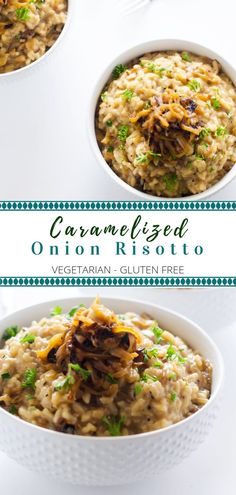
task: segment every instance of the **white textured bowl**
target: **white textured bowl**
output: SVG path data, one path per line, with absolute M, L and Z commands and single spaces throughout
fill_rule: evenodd
M 65 36 L 69 27 L 73 14 L 73 9 L 75 4 L 75 0 L 68 0 L 68 5 L 67 18 L 64 26 L 56 41 L 41 57 L 30 64 L 23 67 L 19 69 L 9 72 L 0 74 L 0 83 L 6 83 L 10 80 L 13 80 L 25 75 L 26 72 L 35 70 L 41 62 L 43 62 L 54 52 Z
M 219 181 L 213 186 L 203 192 L 183 197 L 170 198 L 155 196 L 138 190 L 129 185 L 114 172 L 104 159 L 97 142 L 95 128 L 95 117 L 98 101 L 103 89 L 110 77 L 113 69 L 118 64 L 125 64 L 142 55 L 149 52 L 168 50 L 187 51 L 219 61 L 223 69 L 236 86 L 236 71 L 224 58 L 205 46 L 190 41 L 175 39 L 162 39 L 158 40 L 154 40 L 143 43 L 131 48 L 124 52 L 113 60 L 103 72 L 98 81 L 92 95 L 89 110 L 89 119 L 88 126 L 91 145 L 94 153 L 97 160 L 103 168 L 117 184 L 121 186 L 130 193 L 134 194 L 144 201 L 159 201 L 199 200 L 203 200 L 216 193 L 228 184 L 236 175 L 236 165 Z
M 141 434 L 122 437 L 100 438 L 73 436 L 44 429 L 26 422 L 0 408 L 0 448 L 13 459 L 32 470 L 52 476 L 58 479 L 76 484 L 93 485 L 107 485 L 127 483 L 150 477 L 172 467 L 181 461 L 200 445 L 210 431 L 216 418 L 220 403 L 220 394 L 223 378 L 223 364 L 221 356 L 212 340 L 194 323 L 178 314 L 149 303 L 132 300 L 105 298 L 102 301 L 117 312 L 133 311 L 138 312 L 147 312 L 158 320 L 159 324 L 186 340 L 191 346 L 212 362 L 213 366 L 213 377 L 212 394 L 207 404 L 196 413 L 183 421 L 162 430 Z M 8 325 L 29 325 L 33 319 L 37 320 L 50 313 L 51 308 L 60 303 L 65 312 L 78 303 L 78 298 L 43 303 L 17 312 L 4 318 L 0 323 L 0 336 Z M 92 298 L 85 297 L 80 301 L 88 305 L 92 302 Z

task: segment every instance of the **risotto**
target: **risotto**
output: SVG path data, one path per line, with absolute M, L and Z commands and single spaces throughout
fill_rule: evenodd
M 55 42 L 63 29 L 66 20 L 67 6 L 67 0 L 0 0 L 0 73 L 4 73 L 16 70 L 30 64 L 41 57 Z
M 50 316 L 43 318 L 38 322 L 34 321 L 30 327 L 20 329 L 16 326 L 7 328 L 3 336 L 3 346 L 0 352 L 0 405 L 9 412 L 17 415 L 24 420 L 39 426 L 66 433 L 95 436 L 114 436 L 134 434 L 160 429 L 176 423 L 193 414 L 206 404 L 211 394 L 212 365 L 198 353 L 194 351 L 177 336 L 162 328 L 150 316 L 131 313 L 118 315 L 103 306 L 98 299 L 88 309 L 83 305 L 72 309 L 68 314 L 63 314 L 60 307 L 55 307 Z
M 202 192 L 217 183 L 232 167 L 236 160 L 236 90 L 232 82 L 226 75 L 217 61 L 186 52 L 181 53 L 168 51 L 147 54 L 125 66 L 121 64 L 114 68 L 112 77 L 104 89 L 98 104 L 96 119 L 97 139 L 105 160 L 117 175 L 132 187 L 149 194 L 167 197 L 181 197 Z

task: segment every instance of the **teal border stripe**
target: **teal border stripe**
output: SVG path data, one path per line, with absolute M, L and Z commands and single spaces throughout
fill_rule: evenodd
M 2 201 L 0 204 L 0 211 L 236 211 L 236 201 L 202 201 L 198 202 L 194 201 L 155 201 L 157 202 L 129 201 Z
M 186 287 L 236 287 L 236 277 L 157 277 L 103 277 L 81 277 L 77 278 L 69 277 L 0 277 L 0 287 L 132 287 Z

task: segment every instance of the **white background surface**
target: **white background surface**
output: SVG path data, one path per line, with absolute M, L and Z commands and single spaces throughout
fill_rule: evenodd
M 86 110 L 90 92 L 103 67 L 119 52 L 140 41 L 157 37 L 180 37 L 208 45 L 225 56 L 232 63 L 236 64 L 234 36 L 235 30 L 235 0 L 157 0 L 151 7 L 128 19 L 119 19 L 115 6 L 119 0 L 76 0 L 76 16 L 65 41 L 58 51 L 35 71 L 15 81 L 0 82 L 0 130 L 1 164 L 0 199 L 71 199 L 120 199 L 131 199 L 129 195 L 107 177 L 91 155 L 86 130 Z M 184 495 L 235 494 L 236 429 L 235 424 L 236 396 L 235 390 L 236 302 L 235 289 L 215 289 L 214 293 L 203 290 L 190 293 L 185 291 L 158 291 L 126 289 L 124 294 L 143 299 L 156 300 L 192 316 L 208 330 L 221 349 L 225 359 L 226 369 L 226 381 L 222 412 L 214 431 L 202 447 L 180 466 L 156 479 L 149 480 L 135 485 L 111 488 L 90 489 L 59 484 L 28 472 L 0 453 L 0 493 L 6 495 L 50 495 L 55 492 L 59 495 L 138 495 L 145 493 L 161 495 L 179 494 Z M 5 289 L 1 294 L 2 311 L 16 309 L 34 302 L 73 295 L 80 292 L 75 289 Z M 213 199 L 235 199 L 235 181 Z M 113 296 L 118 291 L 112 289 Z

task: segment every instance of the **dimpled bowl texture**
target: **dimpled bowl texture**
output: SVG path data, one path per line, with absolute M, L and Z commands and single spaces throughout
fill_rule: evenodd
M 138 196 L 143 201 L 151 201 L 159 200 L 163 201 L 194 200 L 203 200 L 216 193 L 228 184 L 236 176 L 236 165 L 220 180 L 214 185 L 203 192 L 189 196 L 172 198 L 162 197 L 158 197 L 138 190 L 129 185 L 116 174 L 104 159 L 99 147 L 96 136 L 95 125 L 95 116 L 98 102 L 101 94 L 106 84 L 110 78 L 114 67 L 119 64 L 127 64 L 136 58 L 141 56 L 146 53 L 171 50 L 176 51 L 186 51 L 217 60 L 221 65 L 224 71 L 236 86 L 236 71 L 224 58 L 205 46 L 187 40 L 173 39 L 161 39 L 148 41 L 128 49 L 113 60 L 103 72 L 98 80 L 93 92 L 90 103 L 88 121 L 88 127 L 91 146 L 97 160 L 106 173 L 108 173 L 113 180 L 131 194 Z
M 81 437 L 55 432 L 32 425 L 22 420 L 0 408 L 0 449 L 19 463 L 32 470 L 55 478 L 62 481 L 84 485 L 112 485 L 132 482 L 152 476 L 169 469 L 180 462 L 199 446 L 211 430 L 218 413 L 220 402 L 219 396 L 223 378 L 223 364 L 221 356 L 212 340 L 197 325 L 178 314 L 152 304 L 133 300 L 105 298 L 101 301 L 110 308 L 119 313 L 130 311 L 139 313 L 146 312 L 158 321 L 159 325 L 182 337 L 191 346 L 212 362 L 213 366 L 213 373 L 212 394 L 207 404 L 196 413 L 178 424 L 153 432 L 123 437 L 107 437 L 103 438 Z M 37 320 L 50 314 L 50 310 L 57 305 L 61 306 L 65 312 L 79 303 L 90 305 L 92 301 L 92 297 L 84 297 L 80 300 L 77 298 L 47 302 L 24 309 L 6 317 L 0 323 L 0 336 L 6 327 L 15 324 L 27 326 L 33 320 Z

